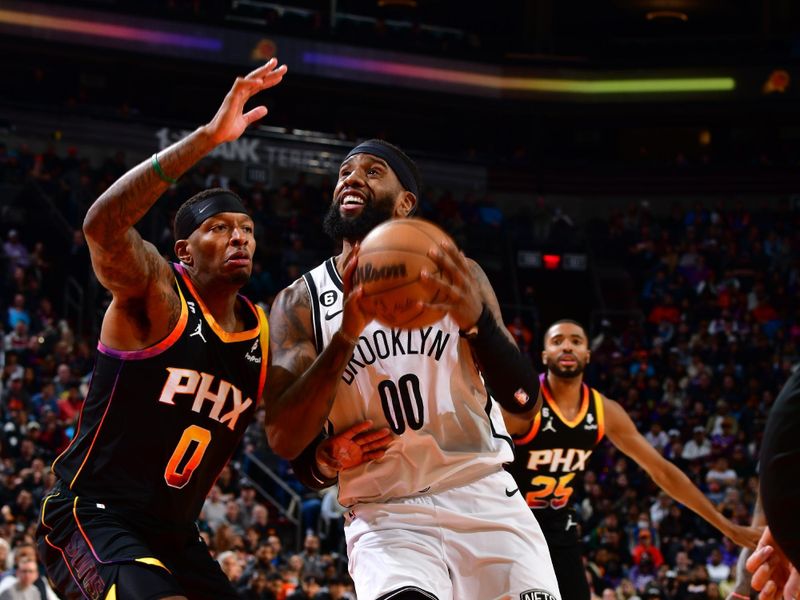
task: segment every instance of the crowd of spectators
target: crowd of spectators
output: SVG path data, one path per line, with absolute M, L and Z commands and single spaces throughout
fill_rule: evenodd
M 633 279 L 639 317 L 620 323 L 603 321 L 593 337 L 589 380 L 605 394 L 620 401 L 650 443 L 679 466 L 722 512 L 737 523 L 748 524 L 757 489 L 756 466 L 761 436 L 769 408 L 799 358 L 800 306 L 795 302 L 800 284 L 800 214 L 787 203 L 755 205 L 733 200 L 710 205 L 699 203 L 676 204 L 662 216 L 654 215 L 648 203 L 631 203 L 627 210 L 615 212 L 597 226 L 593 245 L 604 258 L 626 265 Z M 738 551 L 713 528 L 662 493 L 639 468 L 609 445 L 596 453 L 586 479 L 580 509 L 589 570 L 597 592 L 604 598 L 717 598 L 727 596 L 733 578 Z
M 800 320 L 796 299 L 800 282 L 800 219 L 789 205 L 754 207 L 742 203 L 721 202 L 716 206 L 680 204 L 661 217 L 639 203 L 603 219 L 600 227 L 570 222 L 577 234 L 587 234 L 599 255 L 629 267 L 636 296 L 631 318 L 622 322 L 604 321 L 591 331 L 593 356 L 587 380 L 606 395 L 620 401 L 652 445 L 681 467 L 719 509 L 736 522 L 749 523 L 757 486 L 755 467 L 766 414 L 797 358 Z M 10 152 L 0 149 L 0 183 L 24 185 L 32 178 L 66 218 L 70 252 L 61 253 L 50 239 L 40 239 L 35 225 L 3 230 L 0 371 L 0 600 L 5 588 L 24 584 L 36 563 L 30 559 L 39 503 L 55 479 L 46 467 L 70 443 L 94 359 L 92 328 L 80 331 L 65 317 L 61 296 L 47 281 L 66 270 L 86 286 L 91 273 L 80 231 L 80 219 L 90 202 L 127 167 L 122 153 L 96 167 L 72 151 L 61 157 L 54 148 L 38 154 L 22 147 Z M 271 453 L 258 420 L 248 429 L 243 446 L 206 499 L 199 527 L 212 552 L 245 598 L 352 598 L 342 538 L 342 511 L 334 491 L 319 495 L 304 489 L 293 479 L 287 465 Z M 596 450 L 576 502 L 585 545 L 587 573 L 599 598 L 722 598 L 730 587 L 738 550 L 715 530 L 663 494 L 637 466 L 608 444 Z M 203 163 L 173 187 L 140 226 L 166 255 L 171 253 L 170 218 L 183 199 L 203 187 L 226 185 L 240 193 L 254 214 L 258 244 L 253 279 L 244 292 L 268 308 L 275 293 L 332 252 L 331 244 L 321 233 L 321 218 L 331 197 L 331 181 L 309 184 L 303 176 L 274 188 L 243 186 L 223 175 L 213 163 Z M 445 194 L 424 203 L 423 213 L 446 226 L 460 243 L 526 234 L 517 223 L 508 223 L 490 201 L 460 200 Z M 245 452 L 258 456 L 304 497 L 301 548 L 280 510 L 255 489 L 269 485 L 248 471 Z M 537 324 L 508 314 L 510 330 L 533 358 L 541 333 Z M 38 575 L 35 584 L 43 591 L 47 583 Z

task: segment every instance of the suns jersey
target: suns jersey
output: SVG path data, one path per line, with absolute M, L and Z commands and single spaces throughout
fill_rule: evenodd
M 247 313 L 244 332 L 225 333 L 206 309 L 181 265 L 173 265 L 182 308 L 178 324 L 163 341 L 140 351 L 116 351 L 99 343 L 96 365 L 72 443 L 53 465 L 53 470 L 75 495 L 87 497 L 113 510 L 152 522 L 180 526 L 195 521 L 210 488 L 238 445 L 253 416 L 265 382 L 268 345 L 268 324 L 263 311 L 239 295 Z
M 339 477 L 340 501 L 345 507 L 360 502 L 380 501 L 455 487 L 501 469 L 513 456 L 513 446 L 496 403 L 490 397 L 474 362 L 468 342 L 460 337 L 456 323 L 447 316 L 431 326 L 412 330 L 393 329 L 372 321 L 363 331 L 341 378 L 328 424 L 329 433 L 338 433 L 366 419 L 372 420 L 375 427 L 389 427 L 396 436 L 383 458 L 342 472 Z M 343 285 L 332 257 L 303 276 L 311 301 L 314 335 L 318 353 L 324 349 L 341 325 L 343 302 Z
M 540 379 L 544 402 L 529 431 L 525 434 L 513 437 L 516 447 L 515 459 L 507 468 L 515 478 L 528 505 L 543 525 L 548 521 L 565 519 L 575 489 L 580 483 L 580 474 L 585 471 L 593 450 L 604 436 L 604 418 L 602 394 L 583 383 L 581 387 L 581 400 L 578 412 L 574 419 L 568 420 L 564 417 L 554 399 L 545 375 L 541 374 Z

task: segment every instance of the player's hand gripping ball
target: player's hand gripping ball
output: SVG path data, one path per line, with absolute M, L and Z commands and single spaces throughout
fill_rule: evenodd
M 374 229 L 361 241 L 357 264 L 353 277 L 353 284 L 363 286 L 362 303 L 370 308 L 379 322 L 390 327 L 405 329 L 425 327 L 443 318 L 445 312 L 419 305 L 419 301 L 426 303 L 436 303 L 441 292 L 428 290 L 420 282 L 420 272 L 424 269 L 435 276 L 439 274 L 438 267 L 427 255 L 429 250 L 446 240 L 455 245 L 447 234 L 434 224 L 418 218 L 391 219 Z

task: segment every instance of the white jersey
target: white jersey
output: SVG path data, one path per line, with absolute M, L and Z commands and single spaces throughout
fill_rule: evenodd
M 513 459 L 513 445 L 496 402 L 489 396 L 472 356 L 469 343 L 460 337 L 456 323 L 449 315 L 431 326 L 410 330 L 392 329 L 374 321 L 363 330 L 352 357 L 344 371 L 329 418 L 329 433 L 339 433 L 368 418 L 378 427 L 388 426 L 396 436 L 383 458 L 339 473 L 340 501 L 345 507 L 362 502 L 374 502 L 438 491 L 465 484 L 498 470 Z M 341 324 L 343 301 L 343 284 L 332 257 L 303 276 L 311 298 L 312 320 L 318 354 L 325 348 Z

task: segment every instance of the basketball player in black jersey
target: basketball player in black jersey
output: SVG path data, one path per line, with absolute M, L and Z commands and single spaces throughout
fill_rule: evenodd
M 279 83 L 287 69 L 273 60 L 236 81 L 212 121 L 123 175 L 90 207 L 83 224 L 96 276 L 114 297 L 103 319 L 94 374 L 71 445 L 52 465 L 60 481 L 43 501 L 38 536 L 39 552 L 48 575 L 64 599 L 178 599 L 217 600 L 238 598 L 200 538 L 195 524 L 205 496 L 238 445 L 265 387 L 269 327 L 264 313 L 237 292 L 249 279 L 254 248 L 253 223 L 238 196 L 224 189 L 206 190 L 185 202 L 175 219 L 175 252 L 181 263 L 171 265 L 133 227 L 176 178 L 220 144 L 237 139 L 249 125 L 268 112 L 262 105 L 244 113 L 244 104 L 255 94 Z
M 504 412 L 507 427 L 516 442 L 515 460 L 507 467 L 514 476 L 529 506 L 537 517 L 545 533 L 563 597 L 572 600 L 589 599 L 590 592 L 584 571 L 577 529 L 577 518 L 571 506 L 573 493 L 593 451 L 605 435 L 618 448 L 646 470 L 656 483 L 672 497 L 690 508 L 739 545 L 753 547 L 761 534 L 758 529 L 736 525 L 719 513 L 701 491 L 676 467 L 655 450 L 639 432 L 623 407 L 583 383 L 583 372 L 590 358 L 586 331 L 578 322 L 562 319 L 551 325 L 545 333 L 542 359 L 547 371 L 541 376 L 544 401 L 541 411 L 531 420 Z

